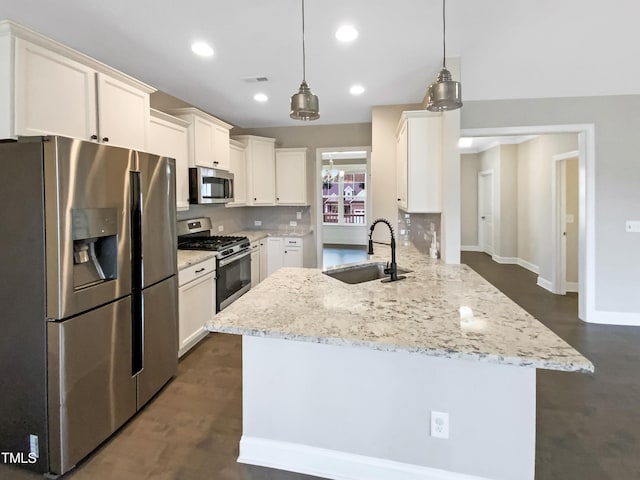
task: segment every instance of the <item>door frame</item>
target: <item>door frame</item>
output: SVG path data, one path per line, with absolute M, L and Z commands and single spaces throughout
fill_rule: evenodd
M 324 147 L 315 149 L 316 153 L 315 171 L 314 178 L 315 204 L 312 211 L 312 219 L 315 214 L 316 234 L 316 264 L 317 268 L 323 268 L 323 226 L 322 203 L 322 154 L 330 152 L 366 152 L 366 177 L 367 181 L 366 196 L 366 208 L 365 217 L 368 221 L 371 217 L 371 202 L 372 198 L 371 187 L 371 146 L 350 146 L 346 147 Z
M 552 225 L 551 238 L 553 247 L 552 276 L 552 293 L 563 295 L 567 294 L 566 273 L 566 235 L 561 234 L 566 231 L 566 160 L 577 158 L 579 161 L 580 152 L 576 150 L 552 156 L 552 186 L 551 190 L 552 194 Z
M 579 286 L 578 317 L 585 322 L 596 321 L 597 314 L 595 306 L 595 124 L 559 124 L 557 125 L 539 125 L 512 127 L 500 127 L 465 129 L 460 130 L 460 136 L 541 135 L 559 133 L 574 133 L 578 135 L 579 183 Z
M 478 187 L 478 209 L 477 213 L 478 231 L 478 243 L 480 250 L 492 256 L 495 254 L 495 224 L 494 220 L 495 216 L 495 178 L 493 169 L 489 169 L 487 170 L 479 171 L 477 175 Z M 491 199 L 492 206 L 491 237 L 491 251 L 487 253 L 486 246 L 486 242 L 482 220 L 481 209 L 480 207 L 483 202 L 483 197 L 481 189 L 481 177 L 490 177 L 490 188 L 491 190 L 489 198 Z

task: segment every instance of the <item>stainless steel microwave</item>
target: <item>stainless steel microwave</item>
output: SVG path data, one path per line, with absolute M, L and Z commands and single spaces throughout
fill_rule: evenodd
M 234 200 L 234 177 L 233 173 L 211 168 L 201 167 L 189 168 L 189 202 L 192 204 L 226 203 Z

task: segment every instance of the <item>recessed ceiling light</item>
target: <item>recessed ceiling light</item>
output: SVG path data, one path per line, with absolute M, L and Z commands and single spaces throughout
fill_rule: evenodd
M 359 85 L 354 85 L 349 90 L 352 95 L 358 95 L 362 94 L 365 90 L 363 86 Z
M 214 53 L 213 49 L 207 44 L 203 42 L 195 42 L 197 43 L 193 43 L 191 48 L 194 53 L 200 56 L 207 57 L 211 57 Z
M 459 137 L 459 142 L 458 144 L 459 148 L 467 148 L 472 146 L 472 138 L 465 137 L 461 137 L 460 139 Z
M 339 28 L 336 32 L 336 38 L 340 41 L 345 42 L 349 42 L 355 40 L 358 36 L 358 31 L 352 26 L 348 25 L 344 25 Z
M 266 94 L 262 93 L 258 93 L 254 95 L 253 99 L 259 102 L 265 102 L 268 100 L 268 96 Z

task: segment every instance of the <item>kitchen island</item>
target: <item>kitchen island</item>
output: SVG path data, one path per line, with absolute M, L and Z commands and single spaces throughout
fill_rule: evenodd
M 243 430 L 239 461 L 332 478 L 363 478 L 533 480 L 535 464 L 535 369 L 541 368 L 571 372 L 592 372 L 593 364 L 465 265 L 447 265 L 423 256 L 411 246 L 398 247 L 398 266 L 412 270 L 403 281 L 388 283 L 376 281 L 350 285 L 330 277 L 317 269 L 281 269 L 208 322 L 208 330 L 243 335 Z M 431 412 L 448 413 L 448 439 L 435 437 L 431 429 Z M 374 261 L 387 261 L 389 247 L 377 245 Z M 461 319 L 460 308 L 468 313 Z

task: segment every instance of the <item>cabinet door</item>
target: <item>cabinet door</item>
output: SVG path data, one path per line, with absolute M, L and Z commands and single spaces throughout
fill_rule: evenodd
M 252 158 L 251 162 L 252 168 L 252 179 L 253 205 L 273 205 L 275 202 L 275 154 L 273 142 L 256 140 L 253 143 L 251 152 Z
M 246 156 L 244 147 L 240 147 L 235 145 L 230 145 L 230 170 L 234 175 L 234 201 L 226 205 L 242 205 L 246 204 L 247 198 Z
M 258 242 L 253 242 L 251 245 L 251 280 L 252 288 L 260 283 L 260 246 Z
M 96 86 L 95 71 L 63 56 L 20 39 L 15 38 L 15 135 L 41 135 L 45 134 L 60 135 L 87 140 L 91 139 L 93 135 L 97 135 L 96 112 Z
M 150 113 L 150 101 L 148 93 L 103 74 L 98 73 L 98 106 L 99 140 L 104 143 L 145 151 L 147 147 L 147 143 Z
M 303 267 L 303 251 L 302 247 L 284 247 L 283 264 L 284 267 Z
M 260 249 L 260 282 L 264 280 L 268 275 L 268 250 L 267 241 L 268 240 L 264 239 L 260 241 L 259 251 Z
M 201 166 L 210 168 L 214 168 L 214 135 L 215 125 L 197 116 L 193 116 L 194 144 L 193 148 L 194 154 L 194 162 L 196 166 Z
M 188 135 L 186 126 L 175 124 L 160 118 L 151 117 L 150 122 L 148 151 L 158 155 L 166 156 L 175 159 L 176 163 L 176 208 L 179 210 L 185 210 L 189 208 L 188 175 Z
M 283 266 L 283 257 L 284 253 L 283 244 L 283 239 L 279 237 L 268 237 L 267 240 L 267 276 L 269 276 Z
M 203 337 L 206 336 L 207 332 L 204 325 L 208 320 L 212 319 L 215 313 L 215 283 L 214 274 L 211 273 L 203 277 L 200 277 L 193 281 L 179 288 L 179 356 L 183 355 Z
M 276 171 L 276 204 L 283 205 L 307 205 L 307 195 L 306 151 L 291 151 L 287 149 L 276 149 L 275 157 Z
M 213 162 L 214 168 L 223 169 L 221 170 L 230 171 L 230 155 L 229 134 L 229 130 L 219 125 L 213 125 Z
M 396 153 L 397 175 L 397 202 L 399 207 L 405 210 L 407 209 L 407 180 L 408 171 L 407 164 L 408 160 L 407 143 L 407 124 L 405 123 L 401 129 L 397 138 Z

